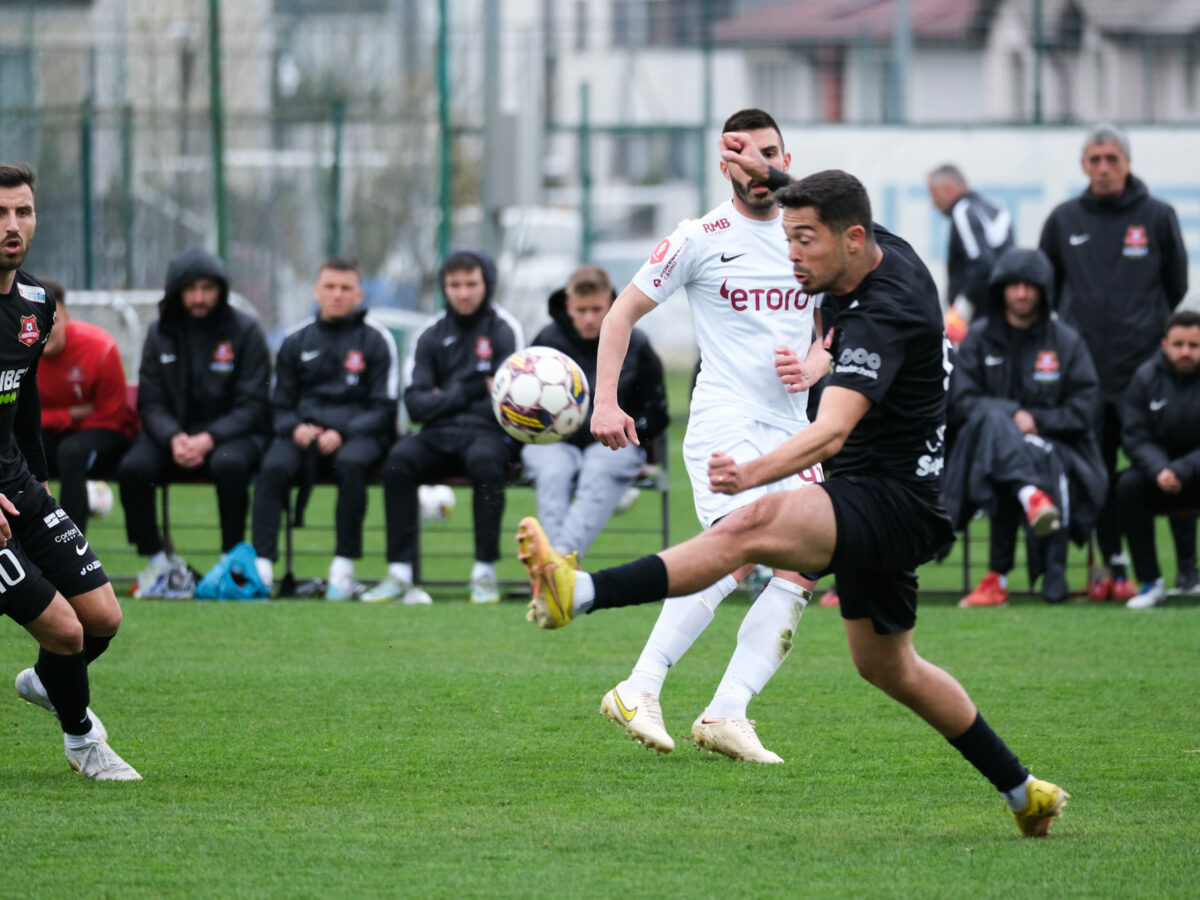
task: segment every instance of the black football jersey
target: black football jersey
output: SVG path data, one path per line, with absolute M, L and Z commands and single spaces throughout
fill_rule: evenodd
M 828 384 L 855 390 L 872 401 L 872 406 L 852 432 L 834 460 L 837 475 L 869 474 L 901 481 L 932 502 L 938 502 L 943 461 L 947 393 L 951 365 L 936 285 L 923 262 L 908 243 L 876 224 L 876 240 L 884 254 L 881 262 L 850 295 L 835 298 L 836 323 L 832 345 L 833 369 Z
M 30 471 L 38 481 L 45 481 L 48 475 L 41 439 L 41 413 L 36 377 L 38 364 L 55 318 L 55 301 L 42 283 L 19 269 L 8 293 L 0 295 L 0 492 L 6 492 L 14 485 L 22 485 Z

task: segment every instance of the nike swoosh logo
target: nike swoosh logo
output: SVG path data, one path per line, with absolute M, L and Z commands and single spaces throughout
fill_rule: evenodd
M 628 709 L 623 703 L 616 689 L 612 692 L 618 711 L 626 723 L 630 722 L 636 714 L 638 707 L 635 706 L 633 709 Z
M 160 355 L 160 364 L 167 364 L 172 363 L 176 361 L 176 356 L 173 354 L 164 353 Z
M 1068 239 L 1070 246 L 1078 246 L 1087 242 L 1090 238 L 1090 234 L 1085 234 L 1079 235 L 1071 234 Z
M 985 366 L 995 366 L 1003 364 L 1005 357 L 999 356 L 986 355 L 984 359 Z
M 88 548 L 88 543 L 85 541 L 82 546 L 83 547 L 76 545 L 74 548 L 77 555 L 82 556 L 87 552 Z
M 1157 411 L 1163 409 L 1167 404 L 1167 399 L 1163 399 L 1150 401 L 1149 406 L 1151 411 Z
M 1007 210 L 999 209 L 996 213 L 994 218 L 988 216 L 984 211 L 980 209 L 980 222 L 984 230 L 985 238 L 991 247 L 999 247 L 1007 237 L 1010 229 L 1011 220 Z
M 321 352 L 320 350 L 315 350 L 311 351 L 301 351 L 300 358 L 302 362 L 308 362 L 320 356 Z
M 449 336 L 443 339 L 443 346 L 448 346 L 454 343 L 458 339 L 454 336 Z
M 540 575 L 543 586 L 546 590 L 548 601 L 552 603 L 557 610 L 557 619 L 564 619 L 562 603 L 558 595 L 554 581 L 553 574 L 557 567 L 557 563 L 551 562 L 546 562 L 541 568 Z
M 744 252 L 732 255 L 727 255 L 724 253 L 721 254 L 720 259 L 722 263 L 726 263 L 737 259 L 747 254 Z

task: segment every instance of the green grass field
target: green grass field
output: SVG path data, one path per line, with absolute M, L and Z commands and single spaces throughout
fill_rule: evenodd
M 998 610 L 961 611 L 952 607 L 962 576 L 960 551 L 926 570 L 917 647 L 963 680 L 988 719 L 1038 775 L 1064 785 L 1075 796 L 1047 841 L 1021 840 L 995 792 L 934 732 L 856 677 L 849 661 L 837 611 L 812 606 L 803 618 L 791 659 L 751 707 L 765 744 L 788 760 L 783 766 L 753 766 L 699 753 L 687 741 L 691 720 L 704 708 L 727 662 L 747 600 L 737 593 L 668 680 L 662 703 L 677 751 L 661 758 L 635 744 L 597 712 L 601 695 L 628 672 L 657 614 L 657 606 L 604 612 L 550 634 L 525 623 L 520 602 L 472 608 L 460 587 L 437 587 L 432 608 L 289 600 L 247 604 L 126 600 L 123 632 L 92 669 L 93 705 L 108 725 L 114 748 L 146 776 L 139 784 L 97 784 L 69 773 L 53 718 L 9 693 L 0 742 L 1 897 L 699 896 L 704 897 L 1196 896 L 1200 810 L 1199 608 L 1193 599 L 1139 615 L 1110 604 L 1047 605 L 1025 596 Z M 179 547 L 202 570 L 216 558 L 215 504 L 208 488 L 172 492 Z M 429 531 L 431 574 L 465 580 L 469 494 L 461 493 L 457 515 Z M 656 548 L 654 496 L 646 496 L 621 524 L 640 533 L 609 535 L 596 554 L 624 558 Z M 330 494 L 318 492 L 301 545 L 300 575 L 324 575 L 329 553 Z M 119 510 L 88 531 L 110 573 L 127 577 L 139 564 L 124 546 Z M 35 659 L 32 640 L 11 623 L 0 629 L 0 671 L 8 679 Z M 374 492 L 362 578 L 382 576 L 382 499 Z M 672 522 L 677 539 L 695 530 L 683 468 L 673 467 Z M 531 491 L 510 495 L 509 524 L 533 509 Z M 501 574 L 516 578 L 520 568 L 508 559 Z M 971 549 L 980 574 L 982 544 Z

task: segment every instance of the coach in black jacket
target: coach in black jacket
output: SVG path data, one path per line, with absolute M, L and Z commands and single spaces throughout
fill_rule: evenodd
M 356 592 L 353 561 L 362 556 L 362 527 L 367 505 L 367 486 L 371 468 L 382 458 L 394 435 L 399 387 L 399 368 L 394 338 L 384 327 L 366 318 L 357 261 L 336 256 L 322 263 L 314 290 L 318 315 L 301 323 L 286 336 L 277 355 L 271 402 L 275 439 L 264 458 L 254 495 L 252 530 L 260 577 L 270 584 L 271 564 L 278 556 L 278 532 L 286 494 L 296 481 L 311 484 L 322 471 L 333 475 L 338 485 L 335 516 L 336 546 L 326 593 L 327 599 L 346 600 Z
M 1160 349 L 1136 371 L 1123 399 L 1123 444 L 1132 466 L 1119 474 L 1117 490 L 1118 506 L 1129 544 L 1136 576 L 1143 590 L 1127 602 L 1131 608 L 1148 608 L 1166 600 L 1155 550 L 1153 515 L 1173 510 L 1200 507 L 1200 312 L 1182 309 L 1168 318 Z M 1182 570 L 1195 564 L 1194 544 L 1180 561 L 1180 575 L 1195 575 Z
M 400 439 L 389 452 L 384 466 L 384 489 L 386 506 L 388 577 L 362 597 L 367 603 L 402 598 L 405 603 L 429 603 L 431 598 L 412 581 L 419 511 L 418 485 L 465 473 L 473 485 L 475 563 L 470 578 L 472 602 L 496 602 L 500 599 L 494 564 L 499 557 L 499 532 L 504 506 L 504 481 L 514 448 L 494 417 L 489 394 L 494 370 L 524 342 L 521 328 L 513 317 L 493 304 L 496 276 L 494 261 L 481 251 L 457 251 L 445 259 L 438 276 L 447 307 L 417 335 L 406 368 L 405 403 L 411 420 L 423 428 Z
M 1112 575 L 1088 586 L 1091 599 L 1127 599 L 1133 588 L 1125 579 L 1124 557 L 1120 556 L 1121 536 L 1114 498 L 1116 457 L 1121 440 L 1121 399 L 1134 371 L 1155 353 L 1166 317 L 1186 295 L 1188 284 L 1187 257 L 1174 209 L 1151 196 L 1143 182 L 1131 174 L 1129 142 L 1124 133 L 1109 125 L 1098 126 L 1086 137 L 1081 164 L 1090 184 L 1083 194 L 1056 207 L 1043 226 L 1040 244 L 1053 266 L 1059 317 L 1079 331 L 1088 347 L 1100 378 L 1100 402 L 1097 407 L 1097 434 L 1110 480 L 1110 491 L 1097 525 L 1098 542 Z
M 948 416 L 957 427 L 944 481 L 945 505 L 960 530 L 978 507 L 988 508 L 992 520 L 989 573 L 1003 581 L 1012 566 L 1019 494 L 1028 485 L 1049 497 L 1065 529 L 1053 529 L 1048 518 L 1043 530 L 1059 532 L 1042 542 L 1031 542 L 1031 579 L 1044 571 L 1043 596 L 1052 603 L 1067 596 L 1065 569 L 1068 534 L 1078 542 L 1086 541 L 1108 484 L 1092 427 L 1099 379 L 1079 333 L 1055 318 L 1050 311 L 1052 269 L 1042 252 L 1014 247 L 1000 257 L 992 274 L 986 317 L 973 324 L 961 346 L 952 373 Z M 1028 495 L 1022 500 L 1032 525 L 1036 516 Z M 978 589 L 962 605 L 994 605 L 970 601 Z
M 167 563 L 157 525 L 154 487 L 164 481 L 206 473 L 216 484 L 224 553 L 244 538 L 249 482 L 269 438 L 268 392 L 271 360 L 262 329 L 254 319 L 229 304 L 229 279 L 222 261 L 202 249 L 192 248 L 173 257 L 168 266 L 165 294 L 159 305 L 160 316 L 149 327 L 140 359 L 138 402 L 142 431 L 119 466 L 120 495 L 125 512 L 127 535 L 140 554 L 152 557 L 150 569 L 165 569 Z
M 521 459 L 536 485 L 539 519 L 551 543 L 565 553 L 576 552 L 582 557 L 608 522 L 622 496 L 645 464 L 647 443 L 660 435 L 669 422 L 662 364 L 644 333 L 634 328 L 618 383 L 618 403 L 635 421 L 641 446 L 631 444 L 611 451 L 590 435 L 591 406 L 581 427 L 568 439 L 558 443 L 524 446 Z M 534 339 L 533 344 L 558 349 L 574 360 L 582 369 L 590 387 L 595 384 L 600 327 L 616 296 L 607 273 L 595 265 L 584 265 L 571 274 L 566 287 L 553 293 L 547 304 L 552 321 Z

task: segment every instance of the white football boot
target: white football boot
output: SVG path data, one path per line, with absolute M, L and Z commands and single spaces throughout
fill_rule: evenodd
M 30 667 L 17 674 L 15 681 L 15 686 L 18 696 L 30 704 L 39 706 L 49 711 L 57 716 L 56 710 L 50 700 L 41 681 L 34 668 Z M 106 728 L 92 709 L 88 706 L 87 713 L 93 725 L 103 741 L 107 741 L 108 734 Z
M 710 718 L 707 710 L 695 720 L 692 729 L 693 741 L 697 747 L 728 756 L 734 759 L 763 763 L 783 763 L 783 759 L 763 746 L 755 731 L 753 721 L 743 717 Z
M 82 748 L 74 749 L 67 745 L 64 734 L 65 755 L 72 769 L 82 775 L 100 781 L 131 781 L 142 780 L 142 776 L 113 751 L 106 741 L 98 738 L 97 733 L 94 728 L 89 736 L 97 739 L 89 739 Z
M 676 745 L 666 730 L 658 697 L 647 691 L 631 692 L 624 681 L 605 694 L 600 707 L 602 713 L 624 728 L 635 739 L 647 747 L 662 753 L 671 752 Z

